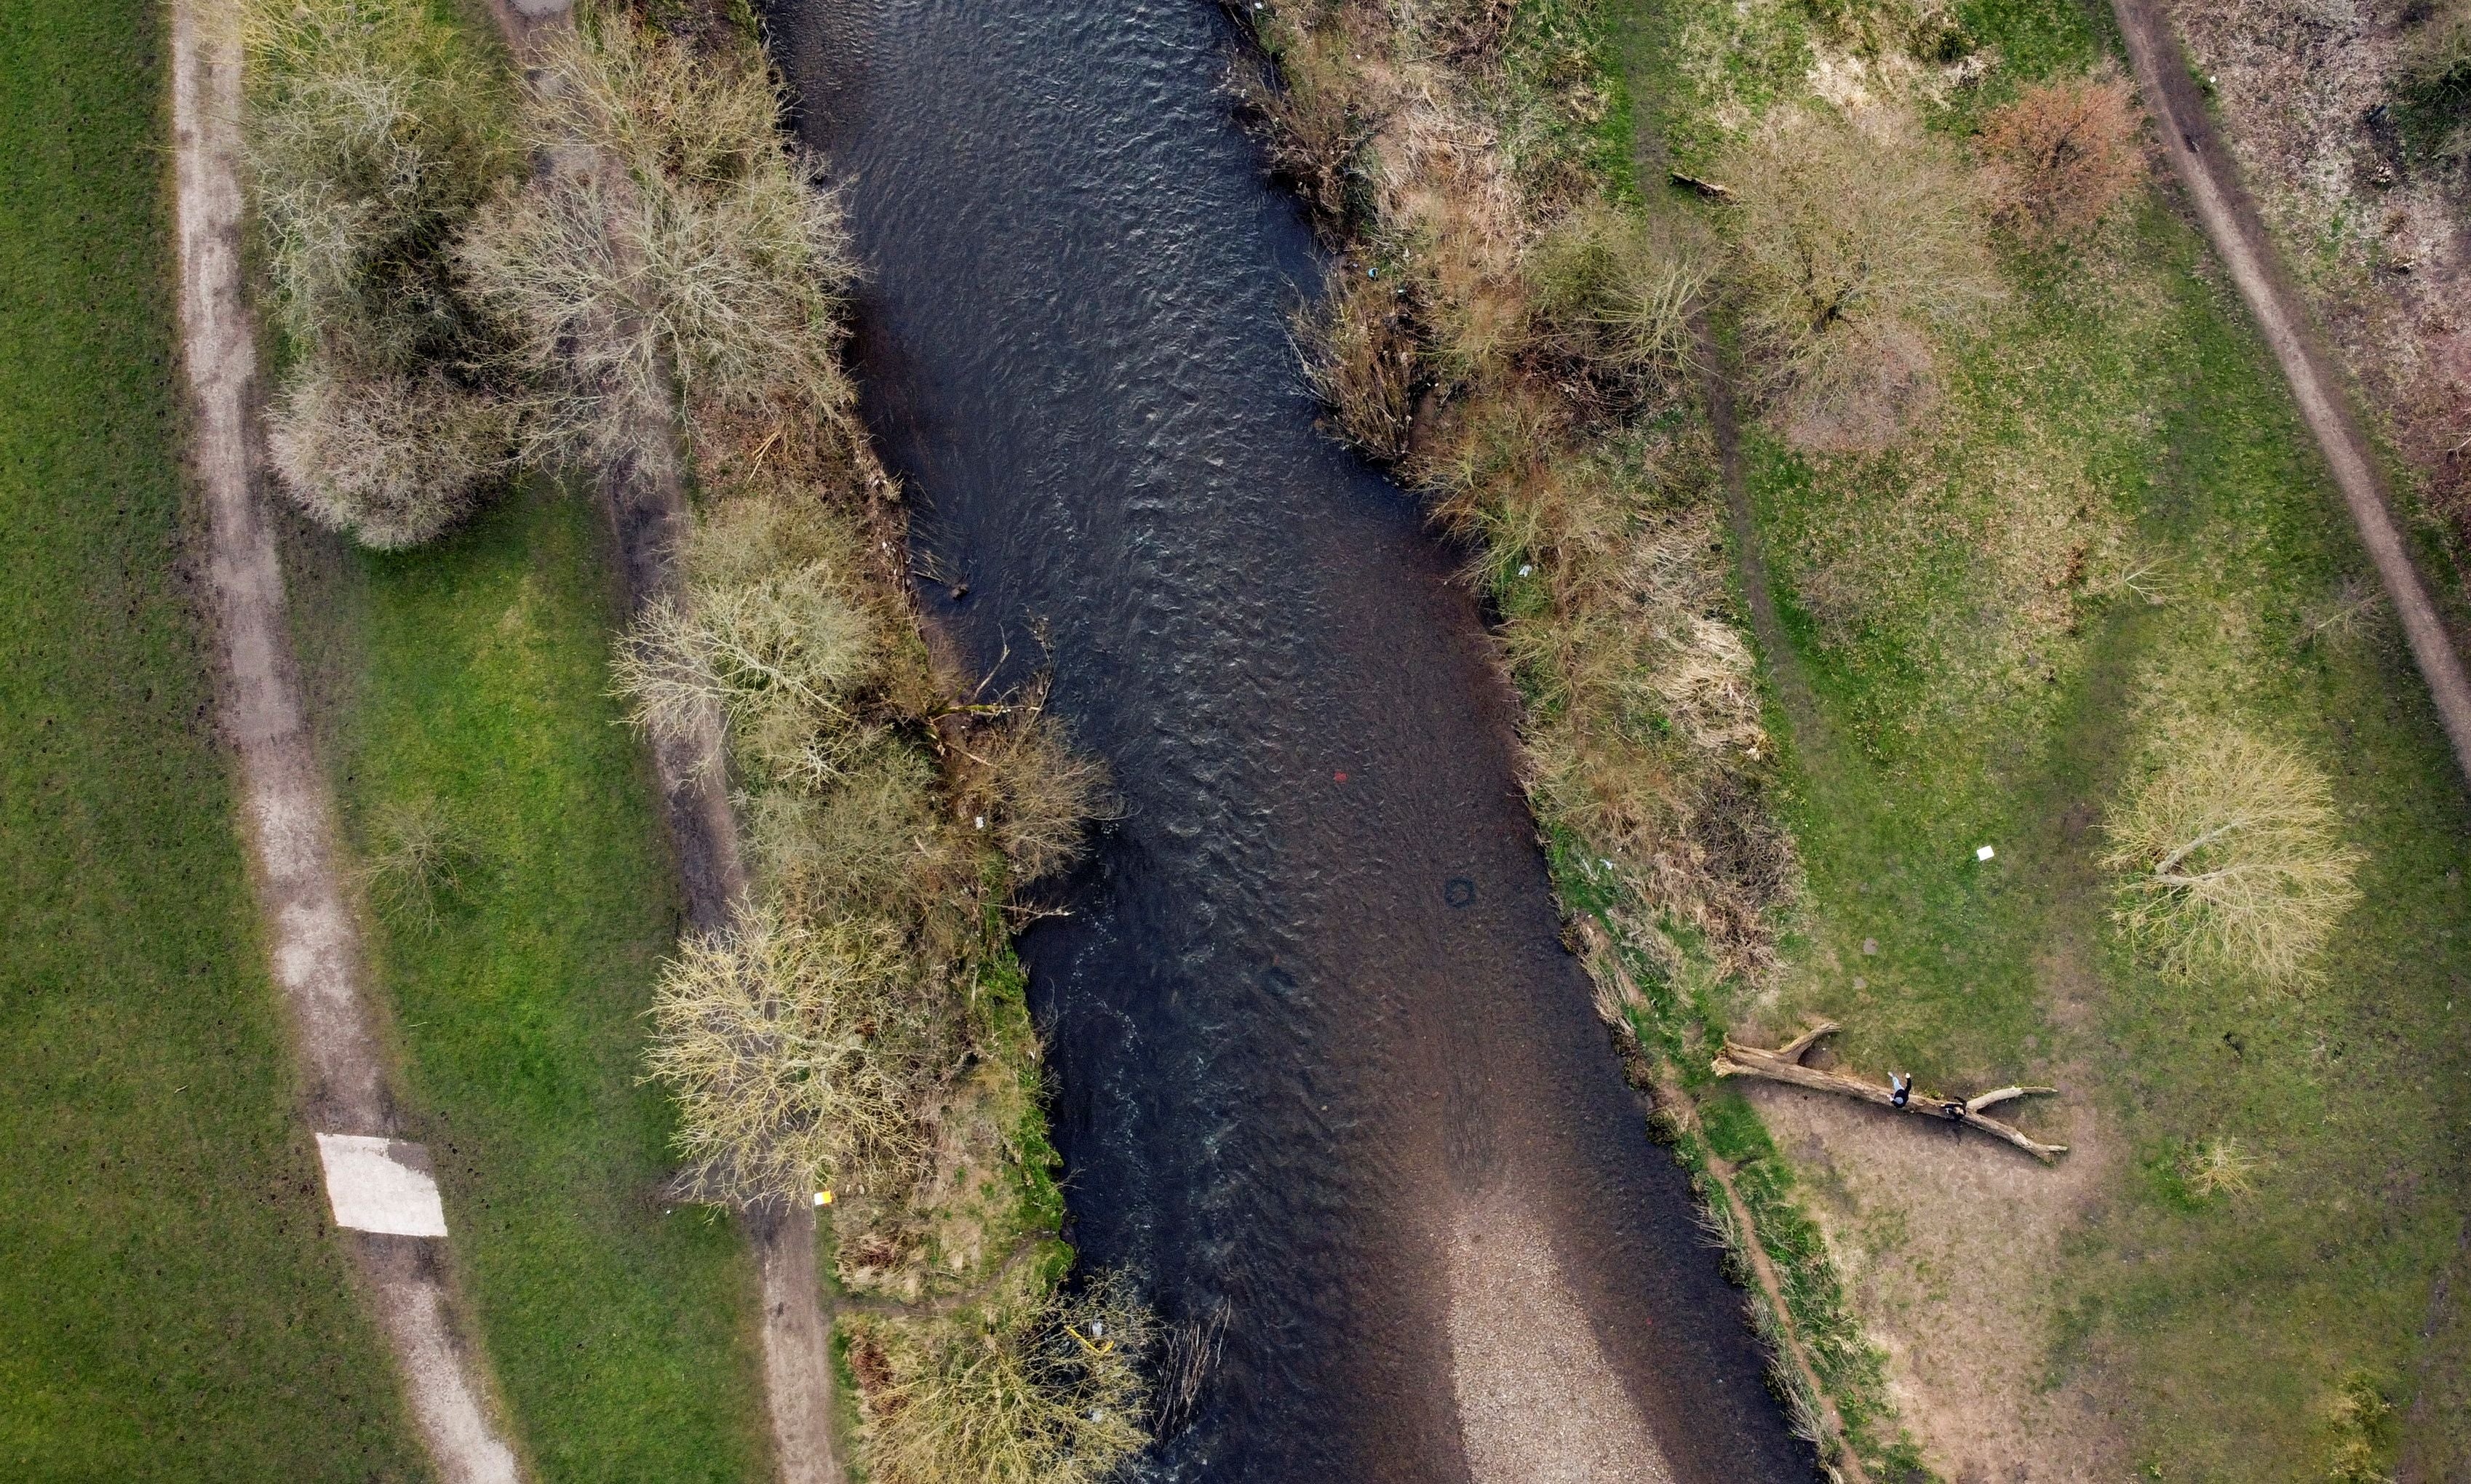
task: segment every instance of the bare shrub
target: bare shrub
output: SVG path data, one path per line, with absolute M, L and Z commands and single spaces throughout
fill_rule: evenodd
M 770 1197 L 800 1199 L 848 1173 L 905 1170 L 926 1152 L 919 1118 L 946 1068 L 936 1050 L 938 1019 L 906 982 L 901 943 L 884 926 L 848 920 L 805 929 L 758 909 L 743 914 L 734 931 L 691 937 L 662 974 L 650 1013 L 656 1030 L 647 1061 L 651 1075 L 668 1084 L 680 1108 L 675 1144 L 687 1163 L 681 1187 L 697 1196 L 749 1202 Z
M 1058 1292 L 1007 1304 L 991 1314 L 930 1324 L 860 1322 L 852 1348 L 874 1476 L 887 1484 L 1094 1484 L 1110 1476 L 1149 1443 L 1150 1388 L 1141 1365 L 1153 1342 L 1154 1321 L 1121 1275 L 1098 1274 L 1076 1296 Z
M 287 491 L 320 524 L 351 533 L 365 545 L 386 551 L 418 545 L 437 535 L 469 513 L 484 487 L 504 473 L 511 458 L 513 413 L 493 394 L 458 385 L 436 370 L 340 380 L 315 360 L 293 376 L 269 412 L 268 446 L 271 464 Z
M 836 780 L 820 794 L 792 787 L 752 790 L 741 804 L 750 849 L 771 896 L 801 914 L 828 914 L 861 909 L 893 916 L 916 911 L 937 893 L 949 893 L 970 865 L 947 836 L 939 780 L 932 759 L 901 742 L 885 739 L 850 745 Z
M 1829 356 L 1839 363 L 1831 374 L 1847 387 L 1866 384 L 1844 364 L 1861 351 L 1901 348 L 1925 327 L 1958 328 L 2000 297 L 2001 290 L 1984 242 L 1981 192 L 1973 176 L 1942 146 L 1901 118 L 1882 118 L 1872 130 L 1861 130 L 1834 116 L 1805 110 L 1782 114 L 1729 153 L 1722 170 L 1736 193 L 1734 266 L 1744 303 L 1743 324 L 1749 347 L 1771 382 L 1790 385 Z
M 412 0 L 247 0 L 242 14 L 249 63 L 245 150 L 252 200 L 265 235 L 275 318 L 290 337 L 359 372 L 406 370 L 459 342 L 469 328 L 448 268 L 447 244 L 513 164 L 498 82 L 464 56 L 452 33 Z
M 560 392 L 538 424 L 544 442 L 615 456 L 639 437 L 634 413 L 677 397 L 732 412 L 782 404 L 808 417 L 844 413 L 852 391 L 838 358 L 840 295 L 856 272 L 837 200 L 820 186 L 815 162 L 784 152 L 773 137 L 779 96 L 757 57 L 696 58 L 682 43 L 651 36 L 622 17 L 566 35 L 551 49 L 526 130 L 537 149 L 570 153 L 578 140 L 598 144 L 624 166 L 623 176 L 556 169 L 501 195 L 481 211 L 457 258 L 479 296 L 506 325 L 518 365 Z
M 2114 74 L 2055 82 L 2031 87 L 1987 118 L 1978 144 L 1989 163 L 1994 214 L 2032 247 L 2076 239 L 2098 224 L 2144 173 L 2130 83 Z
M 2248 973 L 2271 983 L 2294 983 L 2309 978 L 2335 925 L 2360 897 L 2353 879 L 2365 856 L 2342 840 L 2328 781 L 2322 771 L 2292 750 L 2227 727 L 2185 728 L 2161 742 L 2158 757 L 2111 820 L 2106 866 L 2123 875 L 2116 917 L 2130 936 L 2155 958 L 2165 973 L 2181 978 L 2214 968 Z
M 444 905 L 463 897 L 482 861 L 478 841 L 456 822 L 437 800 L 427 798 L 387 806 L 380 811 L 371 832 L 371 852 L 362 876 L 372 906 L 388 921 L 433 932 L 442 925 Z
M 1032 883 L 1060 869 L 1081 855 L 1085 825 L 1113 812 L 1108 771 L 1100 761 L 1073 750 L 1059 724 L 1045 710 L 1046 684 L 1041 680 L 1016 700 L 1013 714 L 980 754 L 988 766 L 985 783 L 995 837 L 1018 882 Z
M 1541 348 L 1615 396 L 1632 395 L 1655 379 L 1685 370 L 1691 360 L 1695 315 L 1714 274 L 1711 253 L 1669 224 L 1652 222 L 1606 203 L 1591 203 L 1568 214 L 1531 247 L 1522 266 L 1529 286 L 1533 334 Z
M 1334 432 L 1351 446 L 1376 461 L 1393 462 L 1407 453 L 1412 424 L 1418 361 L 1413 334 L 1395 285 L 1384 284 L 1343 260 L 1330 269 L 1320 302 L 1298 313 L 1293 323 L 1293 339 L 1308 386 L 1330 413 Z
M 811 562 L 741 582 L 697 584 L 685 600 L 664 596 L 648 604 L 622 641 L 613 666 L 617 692 L 631 701 L 630 720 L 666 737 L 692 736 L 702 723 L 703 707 L 717 704 L 743 730 L 776 746 L 786 745 L 769 729 L 787 728 L 790 748 L 825 716 L 841 712 L 846 695 L 869 675 L 877 653 L 876 623 L 849 599 L 827 565 Z

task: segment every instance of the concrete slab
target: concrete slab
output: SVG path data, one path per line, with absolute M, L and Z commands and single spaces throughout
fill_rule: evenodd
M 448 1236 L 442 1206 L 426 1149 L 420 1144 L 376 1137 L 317 1134 L 330 1205 L 337 1224 L 346 1230 L 434 1238 Z

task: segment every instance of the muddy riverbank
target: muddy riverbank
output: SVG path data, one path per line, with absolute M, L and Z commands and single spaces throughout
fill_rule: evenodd
M 1052 662 L 1055 712 L 1115 769 L 1126 811 L 1023 948 L 1050 1034 L 1074 1237 L 1089 1261 L 1138 1268 L 1171 1322 L 1228 1312 L 1224 1360 L 1191 1425 L 1163 1449 L 1169 1478 L 1793 1480 L 1810 1468 L 1759 1382 L 1759 1358 L 1671 1160 L 1649 1142 L 1560 929 L 1514 768 L 1514 707 L 1472 601 L 1409 499 L 1320 436 L 1283 327 L 1318 265 L 1291 202 L 1268 186 L 1220 91 L 1228 36 L 1202 0 L 1068 8 L 868 0 L 774 14 L 809 138 L 834 159 L 870 274 L 859 303 L 867 419 L 914 495 L 930 610 L 981 663 L 1018 678 Z

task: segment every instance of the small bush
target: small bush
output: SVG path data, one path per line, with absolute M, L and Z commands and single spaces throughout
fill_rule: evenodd
M 1980 150 L 1990 164 L 1995 215 L 2031 247 L 2077 239 L 2099 223 L 2143 173 L 2130 85 L 2122 78 L 2109 76 L 2060 81 L 2027 88 L 2014 101 L 1990 114 L 1981 131 Z
M 1012 1303 L 986 1316 L 930 1324 L 861 1324 L 850 1353 L 859 1382 L 872 1476 L 887 1484 L 1094 1484 L 1107 1478 L 1149 1443 L 1150 1389 L 1141 1365 L 1153 1340 L 1154 1322 L 1120 1276 L 1100 1274 L 1077 1295 L 1056 1294 Z
M 2336 923 L 2360 897 L 2353 879 L 2364 856 L 2341 840 L 2329 784 L 2321 770 L 2284 747 L 2229 728 L 2187 728 L 2160 743 L 2158 758 L 2110 822 L 2106 866 L 2124 875 L 2116 917 L 2132 939 L 2153 955 L 2165 973 L 2181 978 L 2214 967 L 2251 974 L 2270 982 L 2295 983 L 2310 975 Z
M 2457 163 L 2471 158 L 2471 0 L 2452 0 L 2412 32 L 2404 43 L 2394 82 L 2397 123 L 2407 144 L 2417 153 L 2437 160 Z
M 1110 813 L 1109 776 L 1103 763 L 1073 750 L 1057 722 L 1045 710 L 1046 686 L 1042 681 L 1017 699 L 1015 713 L 985 753 L 995 837 L 1018 882 L 1035 882 L 1060 869 L 1081 855 L 1086 823 Z
M 379 550 L 419 546 L 466 516 L 484 488 L 506 471 L 513 446 L 513 415 L 506 404 L 488 392 L 458 385 L 436 370 L 338 380 L 321 361 L 313 361 L 293 375 L 269 412 L 268 452 L 277 479 L 314 519 Z
M 1320 302 L 1299 313 L 1294 323 L 1294 342 L 1309 387 L 1330 415 L 1331 432 L 1368 458 L 1382 462 L 1393 462 L 1407 454 L 1412 424 L 1418 363 L 1415 341 L 1396 284 L 1384 283 L 1343 260 L 1330 269 Z
M 926 1153 L 921 1119 L 947 1060 L 934 1049 L 943 1030 L 932 1008 L 905 980 L 905 957 L 897 936 L 882 926 L 845 920 L 812 929 L 793 926 L 767 911 L 750 911 L 732 932 L 691 937 L 662 974 L 650 1014 L 656 1029 L 648 1060 L 651 1074 L 669 1085 L 681 1113 L 675 1143 L 688 1162 L 680 1186 L 696 1196 L 749 1202 L 772 1196 L 799 1200 L 846 1174 L 905 1169 Z
M 1691 361 L 1695 317 L 1714 273 L 1711 254 L 1672 228 L 1609 205 L 1591 204 L 1571 213 L 1535 243 L 1522 266 L 1530 290 L 1533 334 L 1541 351 L 1577 369 L 1597 387 L 1626 401 L 1657 379 L 1685 370 Z
M 1782 116 L 1729 152 L 1721 169 L 1736 194 L 1734 270 L 1742 294 L 1744 336 L 1757 368 L 1777 387 L 1823 372 L 1838 389 L 1883 388 L 1907 404 L 1917 402 L 1909 378 L 1865 374 L 1854 363 L 1866 353 L 1905 352 L 1926 327 L 1961 328 L 2002 294 L 1984 242 L 1982 198 L 1977 180 L 1942 146 L 1903 120 L 1887 120 L 1869 132 L 1832 116 L 1805 111 Z M 1894 416 L 1893 404 L 1863 409 L 1851 423 L 1876 422 Z

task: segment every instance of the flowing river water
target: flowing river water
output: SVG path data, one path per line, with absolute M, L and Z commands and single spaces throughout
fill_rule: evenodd
M 913 496 L 930 612 L 976 661 L 1016 681 L 1051 663 L 1055 714 L 1113 768 L 1125 811 L 1023 946 L 1050 1041 L 1072 1231 L 1086 1262 L 1136 1268 L 1169 1322 L 1226 1314 L 1223 1356 L 1192 1417 L 1162 1449 L 1163 1477 L 1237 1481 L 1755 1481 L 1809 1478 L 1812 1461 L 1762 1387 L 1756 1351 L 1670 1156 L 1650 1142 L 1560 928 L 1515 771 L 1514 705 L 1473 601 L 1410 499 L 1319 434 L 1285 333 L 1286 315 L 1321 271 L 1292 201 L 1269 185 L 1221 90 L 1232 36 L 1207 0 L 797 0 L 772 17 L 810 140 L 835 162 L 868 274 L 858 304 L 867 421 Z

